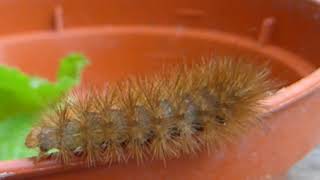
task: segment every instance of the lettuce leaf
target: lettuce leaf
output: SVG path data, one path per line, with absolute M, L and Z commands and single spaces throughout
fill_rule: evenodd
M 57 82 L 49 82 L 48 80 L 38 77 L 29 76 L 18 70 L 7 66 L 0 66 L 0 160 L 17 159 L 34 155 L 34 152 L 24 147 L 24 139 L 35 121 L 37 120 L 40 113 L 46 110 L 49 106 L 59 102 L 60 98 L 80 82 L 81 72 L 88 63 L 87 59 L 83 56 L 79 54 L 70 54 L 61 61 L 57 76 Z

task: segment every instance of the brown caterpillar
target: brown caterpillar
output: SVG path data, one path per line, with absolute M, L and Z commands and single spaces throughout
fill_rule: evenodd
M 146 77 L 132 77 L 118 83 L 110 85 L 102 91 L 98 90 L 88 91 L 84 94 L 73 96 L 44 118 L 30 133 L 26 139 L 26 145 L 30 148 L 40 148 L 40 155 L 57 148 L 59 158 L 64 163 L 68 163 L 73 157 L 78 156 L 85 158 L 88 164 L 122 162 L 130 158 L 135 159 L 139 163 L 148 158 L 164 160 L 168 158 L 176 158 L 185 154 L 193 154 L 205 149 L 210 150 L 216 150 L 231 141 L 236 137 L 246 133 L 249 127 L 259 124 L 259 120 L 265 109 L 261 101 L 275 90 L 274 82 L 269 78 L 271 72 L 264 66 L 258 66 L 230 58 L 222 58 L 195 64 L 190 67 L 183 65 L 174 66 L 154 75 Z

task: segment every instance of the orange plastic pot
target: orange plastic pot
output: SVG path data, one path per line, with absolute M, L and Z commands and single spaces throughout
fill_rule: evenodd
M 267 101 L 271 115 L 265 119 L 265 128 L 255 129 L 217 153 L 211 154 L 202 153 L 195 157 L 187 157 L 180 159 L 168 160 L 165 168 L 161 161 L 148 161 L 138 167 L 135 162 L 90 168 L 86 168 L 84 163 L 79 161 L 65 167 L 53 161 L 45 161 L 35 165 L 31 159 L 0 162 L 0 178 L 65 179 L 183 179 L 266 179 L 282 176 L 298 160 L 320 141 L 320 112 L 317 108 L 320 104 L 320 75 L 317 46 L 320 41 L 320 7 L 314 2 L 302 0 L 291 1 L 287 0 L 234 0 L 230 1 L 214 0 L 185 1 L 180 0 L 170 1 L 169 0 L 152 2 L 148 1 L 133 2 L 128 0 L 103 2 L 92 0 L 40 1 L 31 0 L 29 5 L 24 4 L 24 10 L 32 17 L 38 16 L 44 18 L 43 13 L 60 4 L 62 8 L 57 12 L 55 31 L 47 31 L 42 21 L 35 19 L 29 22 L 40 27 L 41 31 L 10 36 L 0 38 L 1 63 L 17 66 L 29 73 L 43 76 L 53 80 L 59 58 L 72 51 L 81 51 L 91 59 L 91 64 L 84 75 L 84 84 L 88 83 L 100 85 L 107 81 L 116 81 L 129 74 L 154 73 L 164 64 L 168 64 L 184 60 L 197 61 L 202 57 L 214 55 L 228 55 L 247 58 L 256 64 L 270 62 L 273 77 L 286 83 L 285 87 Z M 40 9 L 37 15 L 34 8 L 37 4 Z M 8 6 L 8 2 L 0 2 L 0 6 Z M 23 1 L 13 1 L 11 5 L 19 3 Z M 21 22 L 27 17 L 23 16 Z

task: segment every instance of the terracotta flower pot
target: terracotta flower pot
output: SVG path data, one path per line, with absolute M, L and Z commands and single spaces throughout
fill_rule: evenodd
M 201 57 L 213 55 L 233 55 L 247 58 L 256 63 L 270 62 L 273 77 L 286 82 L 286 86 L 266 102 L 270 105 L 271 116 L 266 119 L 266 128 L 254 129 L 246 135 L 218 153 L 210 154 L 203 153 L 195 157 L 186 157 L 182 159 L 168 160 L 166 168 L 161 161 L 148 161 L 139 166 L 130 161 L 126 164 L 116 164 L 109 167 L 103 166 L 88 168 L 81 162 L 76 162 L 68 166 L 63 166 L 53 161 L 45 161 L 35 165 L 31 159 L 0 162 L 0 177 L 17 178 L 28 177 L 34 179 L 103 179 L 268 179 L 285 174 L 287 170 L 316 144 L 320 142 L 320 112 L 317 108 L 320 104 L 320 70 L 316 70 L 320 63 L 318 50 L 320 39 L 320 7 L 315 2 L 302 0 L 234 0 L 230 1 L 216 0 L 187 1 L 183 0 L 142 1 L 136 2 L 127 0 L 102 2 L 93 0 L 38 1 L 34 0 L 25 3 L 21 1 L 5 1 L 0 3 L 0 9 L 7 7 L 16 8 L 22 3 L 22 14 L 7 14 L 10 19 L 20 17 L 21 27 L 9 26 L 19 32 L 25 31 L 25 35 L 8 36 L 0 39 L 1 59 L 2 63 L 18 66 L 26 72 L 52 78 L 57 67 L 57 60 L 71 51 L 81 51 L 93 61 L 84 76 L 84 83 L 88 82 L 98 84 L 108 81 L 115 81 L 129 74 L 156 72 L 162 65 L 180 61 L 183 59 L 196 61 Z M 60 4 L 55 16 L 55 31 L 48 31 L 52 12 Z M 41 31 L 31 33 L 27 31 L 41 29 Z M 23 25 L 29 26 L 23 30 Z

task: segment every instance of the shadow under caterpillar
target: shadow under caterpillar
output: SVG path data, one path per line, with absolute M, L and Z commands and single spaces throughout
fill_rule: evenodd
M 60 105 L 47 114 L 31 131 L 26 139 L 26 146 L 30 148 L 39 148 L 41 156 L 51 150 L 56 148 L 59 159 L 66 164 L 75 156 L 81 156 L 91 166 L 97 163 L 104 163 L 123 162 L 130 158 L 134 159 L 139 163 L 146 159 L 158 159 L 177 158 L 183 155 L 195 154 L 203 150 L 213 151 L 233 140 L 232 138 L 245 134 L 248 129 L 259 124 L 259 120 L 265 109 L 262 100 L 271 95 L 275 88 L 274 82 L 270 78 L 270 70 L 264 66 L 258 66 L 231 58 L 218 58 L 197 64 L 193 64 L 190 68 L 185 65 L 174 66 L 148 77 L 131 77 L 115 84 L 111 84 L 103 90 L 92 90 L 70 96 Z

